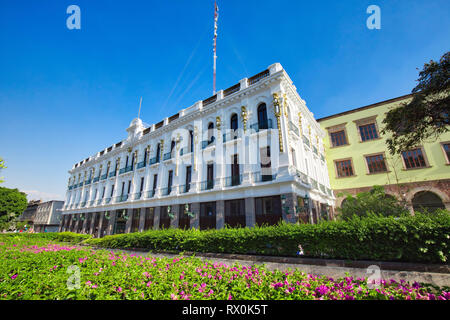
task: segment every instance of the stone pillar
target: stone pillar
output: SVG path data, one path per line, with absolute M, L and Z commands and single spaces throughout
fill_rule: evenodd
M 145 218 L 146 208 L 141 208 L 140 211 L 140 216 L 139 225 L 138 229 L 140 233 L 141 232 L 144 230 L 145 222 Z
M 245 197 L 245 217 L 246 227 L 254 227 L 256 222 L 255 213 L 255 199 L 251 197 L 247 197 L 246 199 Z
M 106 232 L 106 235 L 112 235 L 114 231 L 114 227 L 117 216 L 117 212 L 118 211 L 114 210 L 110 212 L 110 219 L 107 221 L 109 222 L 108 225 Z
M 153 229 L 155 229 L 155 230 L 159 229 L 160 218 L 161 212 L 161 208 L 160 206 L 156 206 L 154 210 L 154 222 Z
M 297 200 L 295 194 L 291 193 L 287 193 L 289 194 L 282 194 L 281 197 L 285 196 L 285 200 L 281 200 L 282 204 L 282 214 L 283 220 L 289 223 L 296 223 L 297 219 L 295 215 L 295 205 Z
M 128 220 L 126 221 L 125 232 L 126 233 L 130 233 L 131 229 L 132 222 L 133 218 L 133 209 L 126 209 L 127 211 Z
M 220 229 L 224 227 L 224 226 L 225 220 L 224 222 L 225 214 L 225 207 L 224 200 L 217 200 L 216 203 L 216 229 Z
M 171 219 L 171 227 L 176 228 L 178 228 L 179 224 L 179 209 L 180 205 L 172 205 L 171 207 L 171 211 L 174 215 L 174 217 L 175 218 Z
M 84 219 L 81 233 L 87 233 L 87 227 L 88 217 L 87 219 L 88 213 L 85 213 L 84 217 L 85 221 Z
M 95 212 L 91 213 L 91 223 L 89 229 L 89 234 L 93 234 L 94 233 L 95 223 L 96 215 L 97 217 L 98 213 L 93 213 Z
M 95 236 L 99 238 L 103 236 L 101 233 L 102 226 L 104 219 L 104 212 L 99 212 L 98 214 L 100 215 L 99 219 L 98 228 L 97 234 Z M 105 218 L 105 224 L 107 220 Z
M 199 228 L 200 209 L 200 203 L 198 202 L 191 204 L 191 210 L 194 214 L 194 218 L 193 216 L 190 220 L 190 227 L 193 228 Z

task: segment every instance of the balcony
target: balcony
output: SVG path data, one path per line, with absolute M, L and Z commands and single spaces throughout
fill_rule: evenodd
M 302 172 L 298 170 L 296 172 L 297 177 L 299 177 L 302 182 L 306 184 L 310 184 L 309 183 L 307 175 Z
M 185 147 L 181 149 L 180 152 L 180 156 L 181 156 L 185 154 L 191 153 L 191 150 L 190 152 L 188 147 Z
M 146 161 L 142 161 L 137 164 L 137 169 L 138 169 L 142 168 L 146 166 Z
M 225 186 L 227 187 L 240 185 L 242 181 L 242 175 L 238 175 L 234 176 L 229 176 L 225 178 Z
M 117 196 L 115 200 L 117 204 L 118 201 L 119 202 L 124 202 L 128 200 L 128 194 L 125 195 Z
M 317 190 L 318 189 L 318 185 L 317 181 L 311 178 L 311 184 L 314 190 L 315 188 Z
M 98 199 L 96 204 L 99 205 L 101 205 L 103 200 L 104 199 Z
M 202 141 L 202 149 L 204 149 L 210 145 L 214 143 L 215 140 L 213 136 L 210 140 L 208 140 Z
M 262 130 L 272 129 L 273 128 L 272 124 L 272 120 L 270 119 L 269 119 L 266 121 L 258 122 L 251 125 L 250 124 L 250 129 L 254 130 L 257 132 L 261 131 Z
M 107 179 L 108 174 L 106 172 L 105 174 L 101 176 L 100 180 L 103 180 Z
M 167 154 L 166 152 L 163 156 L 163 161 L 170 160 L 172 157 L 172 152 L 168 152 Z
M 86 201 L 85 201 L 81 203 L 81 207 L 85 207 L 86 205 Z
M 223 134 L 223 141 L 224 143 L 228 141 L 234 140 L 238 138 L 238 132 L 237 130 L 233 132 L 229 132 L 225 134 Z
M 110 179 L 111 177 L 115 177 L 117 172 L 118 171 L 114 171 L 110 173 L 109 174 Z
M 106 198 L 105 200 L 105 204 L 109 204 L 111 202 L 111 198 Z
M 89 200 L 89 206 L 93 206 L 95 202 L 95 200 L 91 200 L 90 202 Z
M 137 192 L 139 193 L 134 193 L 133 196 L 133 200 L 139 200 L 141 198 L 142 194 L 142 192 Z
M 202 191 L 207 190 L 213 189 L 214 185 L 214 180 L 207 180 L 202 182 L 201 181 L 200 188 Z
M 316 147 L 314 146 L 311 148 L 313 149 L 313 153 L 317 155 L 318 155 L 318 151 Z
M 146 192 L 146 196 L 147 200 L 149 198 L 151 198 L 155 196 L 155 190 L 150 190 Z
M 163 188 L 161 190 L 161 194 L 162 196 L 166 196 L 170 195 L 171 191 L 172 191 L 172 187 L 170 185 L 169 187 Z
M 223 92 L 223 96 L 226 97 L 234 93 L 239 91 L 240 89 L 240 83 L 237 84 L 229 88 L 224 90 Z
M 95 183 L 99 181 L 100 180 L 100 176 L 97 177 L 96 176 L 93 180 L 93 183 Z
M 185 193 L 189 192 L 190 188 L 190 183 L 185 185 L 180 185 L 179 188 L 179 193 L 182 194 L 180 193 Z
M 310 147 L 310 143 L 307 137 L 303 135 L 303 140 L 304 144 L 305 144 L 309 147 Z
M 298 127 L 291 121 L 290 120 L 288 126 L 290 131 L 295 132 L 293 133 L 299 137 L 300 137 L 300 132 Z
M 151 158 L 150 161 L 150 165 L 152 165 L 160 162 L 160 161 L 159 157 L 153 157 L 155 158 Z
M 262 174 L 261 172 L 257 172 L 253 174 L 253 181 L 256 183 L 266 182 L 275 180 L 276 178 L 276 174 Z
M 80 182 L 78 185 L 78 187 L 82 187 L 83 186 L 83 182 Z
M 129 172 L 133 170 L 133 166 L 131 165 L 126 167 L 125 167 L 121 169 L 120 168 L 119 175 L 122 174 Z
M 91 183 L 92 179 L 89 179 L 85 181 L 84 185 L 89 185 Z
M 319 185 L 320 191 L 322 191 L 325 195 L 327 192 L 326 187 L 322 184 L 319 183 Z

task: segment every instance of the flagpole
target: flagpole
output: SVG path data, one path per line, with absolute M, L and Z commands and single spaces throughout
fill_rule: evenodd
M 214 31 L 213 50 L 213 95 L 216 93 L 216 58 L 217 60 L 216 51 L 216 47 L 217 31 L 218 11 L 218 7 L 216 1 L 217 0 L 215 0 L 214 5 Z

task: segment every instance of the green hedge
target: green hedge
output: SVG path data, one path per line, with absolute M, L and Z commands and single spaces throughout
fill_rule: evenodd
M 50 232 L 48 233 L 11 233 L 1 234 L 2 237 L 6 237 L 26 239 L 32 239 L 45 240 L 63 242 L 80 243 L 91 238 L 91 235 L 79 234 L 71 232 L 62 232 L 58 233 L 54 232 Z
M 216 230 L 200 231 L 195 229 L 185 230 L 176 229 L 150 230 L 145 232 L 115 235 L 97 239 L 87 239 L 85 243 L 102 247 L 113 248 L 143 248 L 156 251 L 178 251 L 253 254 L 287 256 L 296 256 L 298 251 L 298 244 L 302 246 L 305 257 L 315 257 L 356 260 L 405 261 L 412 262 L 445 263 L 449 257 L 450 215 L 446 212 L 441 212 L 434 215 L 426 215 L 420 214 L 398 218 L 371 216 L 364 218 L 354 218 L 348 221 L 336 221 L 324 222 L 316 225 L 304 224 L 299 225 L 282 223 L 277 226 L 232 229 L 228 228 Z

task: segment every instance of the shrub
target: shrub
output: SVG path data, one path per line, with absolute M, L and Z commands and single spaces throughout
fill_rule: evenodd
M 306 224 L 292 224 L 282 223 L 276 226 L 212 230 L 202 231 L 195 229 L 184 230 L 178 229 L 151 230 L 140 233 L 119 234 L 96 239 L 87 239 L 85 243 L 102 247 L 113 248 L 144 248 L 149 250 L 230 253 L 288 256 L 296 256 L 301 244 L 305 257 L 324 257 L 338 259 L 400 261 L 438 263 L 446 262 L 449 254 L 450 218 L 448 212 L 442 211 L 434 215 L 416 214 L 415 216 L 387 217 L 370 214 L 366 218 L 354 217 L 346 221 L 326 221 L 316 225 Z

